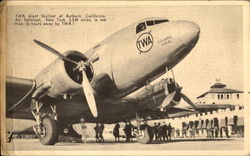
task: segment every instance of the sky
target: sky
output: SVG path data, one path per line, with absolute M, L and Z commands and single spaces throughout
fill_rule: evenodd
M 199 40 L 196 45 L 186 58 L 181 61 L 178 65 L 174 67 L 175 78 L 179 85 L 183 87 L 182 91 L 194 101 L 196 100 L 196 97 L 208 90 L 210 86 L 215 83 L 215 79 L 219 78 L 221 82 L 227 84 L 228 87 L 240 90 L 243 90 L 243 30 L 242 7 L 236 5 L 232 6 L 214 5 L 196 5 L 166 6 L 162 5 L 158 6 L 137 6 L 139 5 L 105 7 L 101 6 L 98 7 L 84 6 L 79 5 L 75 6 L 44 6 L 13 6 L 9 7 L 8 16 L 7 43 L 8 48 L 6 53 L 8 66 L 8 70 L 7 75 L 26 78 L 34 78 L 39 72 L 53 61 L 57 57 L 36 45 L 32 40 L 37 39 L 53 47 L 62 53 L 68 50 L 76 50 L 84 53 L 90 48 L 113 33 L 141 19 L 151 17 L 161 17 L 168 18 L 170 21 L 175 20 L 189 20 L 197 23 L 200 27 L 201 31 Z M 83 22 L 77 23 L 73 26 L 15 26 L 14 23 L 16 14 L 63 14 L 101 14 L 106 16 L 107 22 L 101 22 L 91 23 Z

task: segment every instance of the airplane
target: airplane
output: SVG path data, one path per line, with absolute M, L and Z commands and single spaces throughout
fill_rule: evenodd
M 74 124 L 79 123 L 81 118 L 84 118 L 87 123 L 103 123 L 108 124 L 136 119 L 140 124 L 140 118 L 144 119 L 152 114 L 157 116 L 157 112 L 170 110 L 176 106 L 182 98 L 195 109 L 195 105 L 192 102 L 185 94 L 181 93 L 181 88 L 176 82 L 174 78 L 165 79 L 154 85 L 150 85 L 149 83 L 171 70 L 176 65 L 191 51 L 198 41 L 200 33 L 200 29 L 198 25 L 191 21 L 181 20 L 171 21 L 165 18 L 155 17 L 140 20 L 126 27 L 106 38 L 84 53 L 73 50 L 61 53 L 48 45 L 35 39 L 33 40 L 37 45 L 59 57 L 45 68 L 33 79 L 28 79 L 6 76 L 6 117 L 12 119 L 34 120 L 35 124 L 33 128 L 42 145 L 53 145 L 57 142 L 58 134 L 62 135 L 66 133 L 64 129 Z M 147 129 L 140 129 L 139 125 L 137 138 L 140 143 L 149 143 L 153 140 Z

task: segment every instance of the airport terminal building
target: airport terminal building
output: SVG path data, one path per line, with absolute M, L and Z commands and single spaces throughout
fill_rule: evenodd
M 198 101 L 199 99 L 199 104 L 226 104 L 243 106 L 244 101 L 243 96 L 243 92 L 235 89 L 231 89 L 226 87 L 226 84 L 223 84 L 218 81 L 213 85 L 210 88 L 210 90 L 197 97 Z

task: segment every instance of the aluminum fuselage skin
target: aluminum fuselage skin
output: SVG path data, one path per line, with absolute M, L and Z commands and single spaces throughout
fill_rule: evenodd
M 90 112 L 85 98 L 82 93 L 82 89 L 79 90 L 77 94 L 70 99 L 66 100 L 60 99 L 58 103 L 58 112 L 59 118 L 61 118 L 72 123 L 79 120 L 79 116 L 83 115 L 86 119 L 87 122 L 97 122 L 110 123 L 124 120 L 133 117 L 135 113 L 142 110 L 147 107 L 142 105 L 138 108 L 130 109 L 134 106 L 128 106 L 128 103 L 123 103 L 122 100 L 131 93 L 140 88 L 148 82 L 162 75 L 166 72 L 166 67 L 169 71 L 177 64 L 192 50 L 198 39 L 200 30 L 198 25 L 189 21 L 171 21 L 145 27 L 147 28 L 140 32 L 136 33 L 136 29 L 139 23 L 145 22 L 148 20 L 155 20 L 155 18 L 149 18 L 137 22 L 115 33 L 96 45 L 85 53 L 83 54 L 87 57 L 91 57 L 96 59 L 91 63 L 93 70 L 93 76 L 91 84 L 94 91 L 96 88 L 96 98 L 98 113 L 98 117 L 94 118 Z M 50 71 L 48 67 L 53 66 L 53 63 L 43 70 L 37 77 L 36 80 L 39 85 L 48 79 L 49 74 L 51 79 L 56 79 L 56 76 L 51 76 L 54 73 L 59 71 Z M 63 60 L 57 59 L 57 64 L 64 64 Z M 53 98 L 53 92 L 47 95 Z M 77 85 L 82 86 L 76 83 L 72 84 L 77 88 Z M 104 86 L 98 91 L 98 86 Z M 113 86 L 107 90 L 106 86 Z M 57 86 L 52 88 L 56 90 Z

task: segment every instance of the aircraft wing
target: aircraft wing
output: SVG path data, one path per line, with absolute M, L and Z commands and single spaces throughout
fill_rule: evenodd
M 198 112 L 192 109 L 189 109 L 177 107 L 172 107 L 170 108 L 165 109 L 167 110 L 161 111 L 162 110 L 149 111 L 147 110 L 142 112 L 143 116 L 144 116 L 151 120 L 156 119 L 163 119 L 170 118 L 181 117 L 191 115 L 196 113 Z
M 219 109 L 228 109 L 226 108 L 234 109 L 235 107 L 235 105 L 229 104 L 196 104 L 196 110 L 201 111 L 199 112 L 204 112 L 215 111 Z
M 30 111 L 30 109 L 31 97 L 34 92 L 36 88 L 36 84 L 34 80 L 30 79 L 19 78 L 13 77 L 8 77 L 10 76 L 6 77 L 6 113 L 7 117 L 20 116 L 15 118 L 32 119 L 33 119 L 33 117 Z

